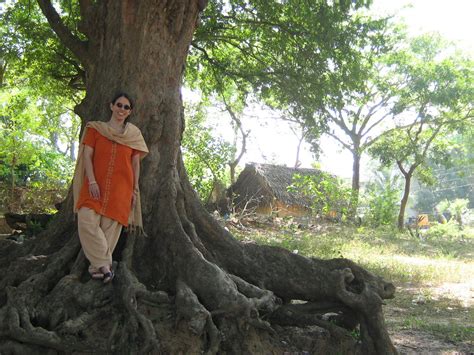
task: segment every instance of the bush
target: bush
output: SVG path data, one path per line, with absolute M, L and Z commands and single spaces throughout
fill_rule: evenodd
M 376 227 L 384 225 L 393 225 L 396 221 L 398 213 L 398 201 L 399 203 L 401 189 L 398 182 L 398 177 L 393 177 L 386 173 L 381 173 L 376 180 L 369 183 L 366 189 L 364 199 L 367 211 L 364 217 L 364 222 L 369 225 Z
M 320 176 L 305 176 L 297 174 L 294 175 L 292 184 L 288 188 L 289 191 L 298 194 L 304 198 L 309 198 L 311 202 L 312 215 L 323 216 L 344 219 L 350 212 L 350 204 L 352 196 L 352 191 L 350 187 L 346 186 L 343 181 L 329 174 L 321 172 Z
M 452 219 L 444 224 L 437 224 L 439 223 L 434 224 L 427 230 L 425 234 L 425 238 L 432 239 L 444 239 L 448 240 L 461 239 L 464 234 L 459 225 Z
M 452 216 L 450 220 L 455 219 L 459 226 L 463 228 L 464 222 L 464 218 L 468 216 L 469 212 L 468 207 L 469 203 L 469 199 L 459 199 L 459 198 L 451 201 L 445 200 L 441 201 L 436 207 L 436 209 L 440 214 L 447 212 Z

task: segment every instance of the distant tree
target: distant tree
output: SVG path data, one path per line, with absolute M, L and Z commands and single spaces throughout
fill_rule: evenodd
M 230 87 L 235 89 L 241 100 L 247 97 L 249 93 L 254 94 L 269 106 L 288 111 L 289 115 L 302 121 L 315 119 L 315 113 L 324 108 L 327 101 L 339 96 L 342 91 L 360 85 L 360 80 L 365 74 L 361 67 L 368 64 L 362 60 L 361 49 L 369 47 L 375 51 L 383 50 L 385 41 L 385 21 L 372 19 L 354 12 L 350 17 L 336 10 L 336 7 L 326 7 L 324 3 L 291 3 L 292 11 L 286 7 L 287 3 L 269 7 L 260 1 L 252 7 L 241 7 L 240 4 L 230 2 L 227 7 L 219 3 L 209 5 L 219 10 L 224 9 L 224 16 L 213 18 L 203 16 L 201 27 L 197 29 L 196 36 L 191 45 L 189 63 L 194 64 L 187 69 L 186 78 L 194 85 L 198 85 L 207 94 L 227 92 Z M 319 117 L 317 124 L 313 124 L 313 134 L 318 134 L 326 125 L 325 117 Z M 338 3 L 346 8 L 351 2 L 343 1 Z M 344 27 L 339 27 L 336 23 L 344 23 Z M 356 4 L 355 9 L 359 8 L 361 4 Z
M 437 164 L 430 160 L 428 164 L 433 172 L 433 178 L 430 184 L 422 183 L 417 181 L 417 185 L 415 199 L 415 207 L 421 211 L 432 211 L 438 203 L 443 200 L 453 200 L 457 198 L 468 198 L 470 208 L 474 208 L 474 174 L 471 173 L 474 169 L 474 127 L 461 133 L 457 133 L 450 135 L 449 140 L 452 144 L 452 148 L 449 152 L 449 163 Z
M 449 54 L 446 47 L 441 41 L 439 37 L 426 35 L 413 39 L 405 51 L 399 51 L 392 56 L 392 75 L 403 77 L 407 84 L 399 90 L 395 109 L 397 113 L 403 114 L 409 124 L 404 128 L 395 130 L 385 135 L 370 148 L 371 154 L 379 158 L 382 163 L 387 166 L 395 163 L 404 177 L 405 185 L 398 218 L 398 228 L 403 230 L 405 212 L 413 177 L 416 172 L 421 181 L 431 179 L 431 170 L 427 164 L 428 160 L 440 163 L 449 161 L 449 146 L 453 143 L 448 139 L 450 133 L 465 129 L 473 122 L 474 112 L 473 104 L 474 100 L 474 76 L 472 60 L 463 57 L 458 54 Z
M 393 108 L 398 89 L 404 85 L 401 78 L 392 77 L 386 70 L 386 59 L 388 50 L 396 50 L 402 38 L 401 33 L 393 32 L 387 28 L 382 27 L 365 40 L 365 48 L 360 43 L 361 48 L 359 58 L 358 84 L 347 87 L 341 85 L 340 92 L 327 98 L 323 107 L 319 108 L 311 118 L 299 122 L 307 129 L 319 131 L 319 121 L 323 120 L 327 125 L 327 129 L 322 132 L 329 136 L 340 144 L 343 148 L 351 153 L 353 162 L 352 169 L 352 198 L 353 210 L 358 204 L 360 185 L 360 167 L 361 157 L 378 138 L 396 127 Z M 319 138 L 316 134 L 310 144 L 318 146 Z M 384 40 L 379 39 L 383 35 Z

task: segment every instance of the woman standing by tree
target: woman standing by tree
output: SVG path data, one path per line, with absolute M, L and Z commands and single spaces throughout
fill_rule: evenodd
M 111 116 L 108 122 L 92 121 L 87 124 L 81 142 L 74 180 L 74 210 L 78 215 L 78 231 L 81 244 L 85 255 L 90 263 L 89 272 L 94 279 L 103 279 L 106 284 L 113 279 L 114 275 L 112 268 L 112 254 L 123 227 L 142 228 L 142 223 L 139 190 L 140 160 L 149 152 L 140 131 L 136 126 L 125 121 L 130 116 L 133 106 L 132 101 L 127 94 L 121 93 L 116 95 L 110 104 Z

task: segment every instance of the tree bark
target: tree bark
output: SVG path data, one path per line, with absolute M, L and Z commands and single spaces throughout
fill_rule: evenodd
M 404 221 L 405 219 L 405 214 L 406 208 L 408 201 L 409 196 L 411 187 L 411 180 L 416 167 L 414 166 L 410 167 L 409 171 L 404 170 L 400 163 L 396 163 L 398 164 L 401 171 L 404 176 L 405 182 L 403 195 L 400 204 L 400 206 L 398 218 L 398 228 L 401 232 L 404 229 L 405 225 Z
M 359 147 L 357 144 L 352 151 L 353 159 L 352 180 L 352 184 L 351 205 L 350 203 L 351 209 L 351 216 L 355 216 L 357 212 L 358 203 L 359 199 L 360 185 L 360 165 L 361 155 L 359 151 Z
M 58 35 L 73 46 L 81 57 L 87 73 L 86 96 L 76 110 L 85 123 L 90 120 L 107 120 L 110 115 L 108 104 L 115 91 L 124 90 L 135 98 L 135 108 L 131 119 L 142 131 L 150 151 L 142 166 L 140 186 L 146 236 L 124 235 L 115 255 L 117 276 L 113 283 L 105 286 L 87 276 L 87 263 L 80 248 L 72 208 L 71 193 L 47 231 L 21 246 L 5 240 L 0 245 L 0 347 L 7 353 L 38 353 L 53 349 L 58 352 L 163 353 L 281 353 L 286 352 L 396 354 L 383 321 L 382 300 L 394 296 L 394 286 L 346 259 L 322 260 L 306 258 L 283 249 L 240 243 L 206 212 L 189 183 L 182 160 L 180 146 L 184 120 L 180 90 L 184 65 L 202 1 L 192 0 L 160 1 L 148 0 L 124 1 L 81 1 L 82 27 L 89 41 L 84 44 L 72 39 L 60 25 Z M 57 20 L 45 0 L 38 0 L 51 23 Z M 358 325 L 360 329 L 361 342 L 349 335 Z M 335 323 L 325 315 L 335 311 L 338 317 Z M 306 308 L 294 307 L 293 301 L 304 304 Z

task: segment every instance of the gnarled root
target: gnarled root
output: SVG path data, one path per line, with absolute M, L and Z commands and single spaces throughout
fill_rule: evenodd
M 377 354 L 398 354 L 391 341 L 385 326 L 382 309 L 383 301 L 378 292 L 372 289 L 372 287 L 369 283 L 365 283 L 361 292 L 357 293 L 352 292 L 347 289 L 347 284 L 351 282 L 354 278 L 351 269 L 346 268 L 342 270 L 332 271 L 338 282 L 337 294 L 343 303 L 358 311 L 360 324 L 360 329 L 362 340 L 362 350 L 364 353 Z
M 212 319 L 211 313 L 201 304 L 195 294 L 182 280 L 178 280 L 176 286 L 177 325 L 180 320 L 185 320 L 189 328 L 194 334 L 207 340 L 206 349 L 207 347 L 206 354 L 217 354 L 221 340 L 220 334 Z
M 148 291 L 145 285 L 139 281 L 129 268 L 131 264 L 136 237 L 133 235 L 129 235 L 127 241 L 127 245 L 123 253 L 123 258 L 116 271 L 117 277 L 114 286 L 120 296 L 116 301 L 117 305 L 126 312 L 118 319 L 116 319 L 109 336 L 108 343 L 108 350 L 112 352 L 121 351 L 136 351 L 140 353 L 146 353 L 158 350 L 159 346 L 158 337 L 154 326 L 151 320 L 138 309 L 140 300 L 144 302 L 148 305 L 156 307 L 160 304 L 170 302 L 168 295 L 165 292 L 159 291 L 154 292 Z
M 191 204 L 187 209 L 193 221 L 197 221 L 196 229 L 205 248 L 213 250 L 213 257 L 218 265 L 239 278 L 262 289 L 271 290 L 276 296 L 284 301 L 285 305 L 269 315 L 268 320 L 273 324 L 297 325 L 314 324 L 329 330 L 335 336 L 348 336 L 344 328 L 353 328 L 360 322 L 363 347 L 364 352 L 368 354 L 387 353 L 396 353 L 389 337 L 383 320 L 381 299 L 393 298 L 395 290 L 394 286 L 349 260 L 345 259 L 322 260 L 306 258 L 283 249 L 247 243 L 243 244 L 238 242 L 223 228 L 196 204 Z M 287 306 L 293 299 L 315 305 L 322 302 L 330 302 L 338 305 L 334 316 L 342 328 L 323 320 L 324 315 L 317 312 L 304 313 L 296 306 Z

